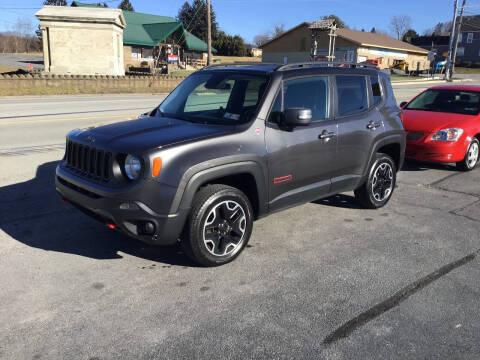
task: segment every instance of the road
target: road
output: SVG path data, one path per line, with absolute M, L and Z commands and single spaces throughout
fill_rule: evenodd
M 358 359 L 455 358 L 476 359 L 480 353 L 480 206 L 479 168 L 469 173 L 456 172 L 452 167 L 408 163 L 399 176 L 398 186 L 389 205 L 377 211 L 359 208 L 349 193 L 287 210 L 257 221 L 248 248 L 233 263 L 217 268 L 199 268 L 187 260 L 177 246 L 161 248 L 144 245 L 108 229 L 60 202 L 54 190 L 53 171 L 64 150 L 46 145 L 62 144 L 67 129 L 116 120 L 150 109 L 162 97 L 141 95 L 129 101 L 125 96 L 91 96 L 0 99 L 0 149 L 16 150 L 17 154 L 0 154 L 0 359 L 242 359 L 265 358 Z M 399 102 L 420 91 L 420 86 L 404 86 L 397 93 Z
M 0 97 L 0 150 L 25 147 L 63 144 L 66 133 L 75 128 L 80 128 L 128 119 L 134 119 L 140 114 L 150 110 L 164 99 L 164 95 L 156 95 L 141 94 L 137 95 L 88 95 L 66 96 L 32 97 Z M 425 85 L 403 85 L 395 87 L 396 97 L 398 102 L 409 99 L 425 87 Z

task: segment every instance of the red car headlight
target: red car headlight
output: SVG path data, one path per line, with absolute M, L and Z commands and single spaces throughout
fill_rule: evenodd
M 459 128 L 446 128 L 448 129 L 444 129 L 440 130 L 434 134 L 432 136 L 430 140 L 433 141 L 457 141 L 463 133 L 463 129 Z

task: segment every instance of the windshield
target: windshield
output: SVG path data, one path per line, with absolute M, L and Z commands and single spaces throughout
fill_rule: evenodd
M 471 91 L 452 90 L 440 89 L 431 89 L 433 90 L 428 90 L 421 94 L 410 103 L 406 108 L 409 110 L 418 110 L 431 111 L 472 115 L 478 115 L 480 108 L 480 93 Z
M 195 122 L 209 122 L 223 124 L 235 124 L 248 122 L 255 113 L 266 86 L 267 79 L 266 75 L 249 74 L 236 72 L 220 71 L 205 72 L 199 71 L 189 77 L 178 86 L 162 103 L 159 108 L 162 115 Z

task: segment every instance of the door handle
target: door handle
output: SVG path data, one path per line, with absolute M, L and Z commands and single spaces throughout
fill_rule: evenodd
M 334 137 L 336 134 L 333 132 L 328 132 L 325 130 L 317 137 L 322 140 L 324 139 L 328 139 Z
M 382 125 L 381 123 L 376 123 L 372 121 L 371 121 L 366 125 L 367 129 L 372 130 L 374 130 Z

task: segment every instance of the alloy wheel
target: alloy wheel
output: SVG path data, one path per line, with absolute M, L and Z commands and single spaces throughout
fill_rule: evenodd
M 241 205 L 235 201 L 229 200 L 225 200 L 215 205 L 211 210 L 206 218 L 203 230 L 203 240 L 206 248 L 213 256 L 220 256 L 233 255 L 240 250 L 245 238 L 246 222 L 246 217 L 245 212 Z
M 467 157 L 466 161 L 469 168 L 473 168 L 477 163 L 479 155 L 479 146 L 478 142 L 472 142 L 468 150 Z
M 389 197 L 393 189 L 393 170 L 389 163 L 384 162 L 379 165 L 375 170 L 374 175 L 372 179 L 372 192 L 374 199 L 380 202 L 383 201 Z

